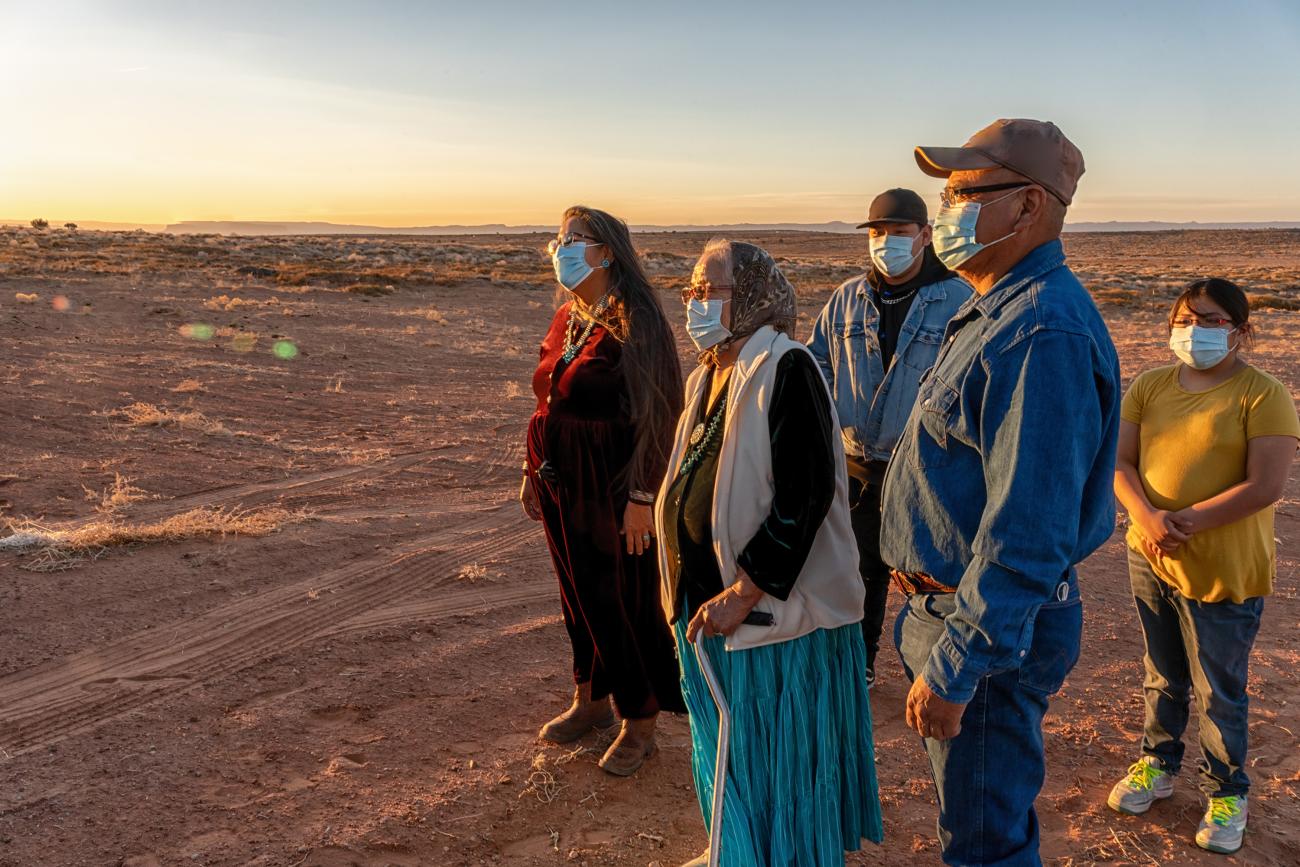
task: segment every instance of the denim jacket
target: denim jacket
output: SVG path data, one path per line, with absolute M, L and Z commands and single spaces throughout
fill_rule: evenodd
M 947 322 L 972 293 L 971 287 L 959 277 L 950 277 L 921 287 L 905 320 L 889 370 L 884 370 L 877 326 L 880 314 L 872 300 L 872 289 L 865 274 L 849 280 L 836 289 L 816 321 L 808 346 L 820 365 L 834 400 L 846 455 L 884 461 L 889 460 L 916 399 L 919 379 L 935 360 Z
M 881 539 L 883 560 L 900 570 L 925 572 L 956 589 L 955 609 L 921 676 L 941 698 L 960 703 L 969 701 L 983 675 L 1018 668 L 1029 647 L 1038 610 L 1044 604 L 1077 596 L 1074 566 L 1105 542 L 1115 527 L 1112 487 L 1121 393 L 1118 359 L 1108 331 L 1089 294 L 1066 266 L 1062 243 L 1056 239 L 1033 250 L 985 295 L 972 297 L 948 326 L 942 351 L 920 388 L 918 402 L 888 470 L 884 484 Z

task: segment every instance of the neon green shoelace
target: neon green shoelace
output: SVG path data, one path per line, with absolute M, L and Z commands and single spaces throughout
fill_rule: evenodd
M 1128 770 L 1129 777 L 1128 784 L 1133 790 L 1148 790 L 1152 788 L 1156 779 L 1164 773 L 1161 769 L 1144 761 L 1137 761 Z
M 1213 823 L 1220 826 L 1227 826 L 1235 816 L 1239 814 L 1241 810 L 1237 796 L 1228 796 L 1224 797 L 1210 797 L 1209 808 L 1210 819 Z

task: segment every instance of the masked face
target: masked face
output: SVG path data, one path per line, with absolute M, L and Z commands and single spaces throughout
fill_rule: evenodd
M 1236 346 L 1230 345 L 1230 335 L 1238 329 L 1214 328 L 1197 325 L 1188 325 L 1173 328 L 1170 335 L 1169 346 L 1180 360 L 1189 366 L 1199 370 L 1205 370 L 1215 366 L 1224 360 Z
M 691 298 L 686 305 L 687 331 L 688 335 L 699 351 L 704 351 L 718 345 L 733 335 L 723 323 L 724 306 L 730 303 L 730 298 L 706 300 Z
M 998 203 L 1016 194 L 1019 190 L 1014 190 L 987 203 L 968 200 L 941 205 L 934 222 L 933 241 L 935 252 L 942 263 L 950 269 L 955 270 L 983 250 L 1014 235 L 1015 231 L 987 243 L 978 242 L 976 238 L 979 215 L 982 209 Z
M 919 256 L 919 250 L 915 249 L 921 236 L 910 236 L 898 234 L 883 234 L 869 237 L 869 250 L 873 265 L 884 275 L 890 277 L 897 277 L 907 272 Z

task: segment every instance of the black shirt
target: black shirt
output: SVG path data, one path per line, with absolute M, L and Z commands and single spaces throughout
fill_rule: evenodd
M 808 353 L 797 349 L 787 352 L 778 362 L 768 420 L 771 442 L 774 497 L 768 516 L 736 560 L 759 588 L 781 600 L 787 599 L 829 509 L 835 493 L 834 443 L 829 400 L 820 370 Z M 725 418 L 695 465 L 677 476 L 669 487 L 664 508 L 665 544 L 675 616 L 692 618 L 702 604 L 724 590 L 713 544 L 712 510 L 721 444 L 725 433 Z M 694 422 L 708 425 L 715 412 L 724 414 L 730 383 L 708 413 L 702 406 Z
M 878 270 L 873 266 L 866 279 L 872 287 L 872 300 L 880 314 L 877 329 L 884 369 L 888 370 L 897 347 L 900 333 L 918 291 L 921 287 L 955 276 L 939 261 L 931 245 L 927 245 L 922 252 L 922 265 L 917 274 L 903 284 L 893 286 L 885 282 Z

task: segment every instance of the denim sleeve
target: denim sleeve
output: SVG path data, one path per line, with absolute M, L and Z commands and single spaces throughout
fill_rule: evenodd
M 839 296 L 839 290 L 836 290 L 821 311 L 813 326 L 812 334 L 807 343 L 808 347 L 816 361 L 828 388 L 834 389 L 834 376 L 830 358 L 831 324 L 831 311 Z
M 1090 337 L 1069 332 L 1040 331 L 987 360 L 987 375 L 976 420 L 987 498 L 972 546 L 972 557 L 957 586 L 955 612 L 946 619 L 946 633 L 935 647 L 922 674 L 928 686 L 943 699 L 958 703 L 969 702 L 984 674 L 1019 666 L 1039 606 L 1053 598 L 1055 589 L 1069 570 L 1079 539 L 1084 492 L 1106 435 Z

